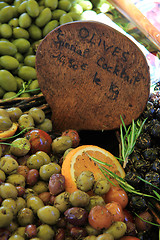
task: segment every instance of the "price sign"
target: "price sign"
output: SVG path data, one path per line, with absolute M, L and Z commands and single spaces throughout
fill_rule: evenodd
M 120 117 L 121 115 L 126 125 L 130 124 L 132 120 L 138 118 L 144 109 L 149 96 L 150 82 L 150 74 L 146 60 L 140 49 L 128 38 L 116 30 L 102 23 L 91 21 L 78 21 L 59 26 L 48 34 L 39 45 L 36 55 L 36 63 L 37 75 L 40 87 L 48 103 L 52 110 L 52 117 L 54 128 L 61 131 L 70 128 L 78 130 L 109 130 L 119 128 L 121 122 Z

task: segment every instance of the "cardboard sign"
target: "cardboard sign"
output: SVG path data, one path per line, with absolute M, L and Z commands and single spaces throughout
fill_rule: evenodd
M 119 128 L 121 123 L 120 116 L 121 115 L 126 125 L 130 124 L 132 120 L 138 118 L 144 109 L 149 96 L 150 82 L 150 76 L 148 66 L 145 58 L 142 52 L 134 43 L 121 33 L 110 27 L 102 23 L 91 21 L 78 21 L 59 26 L 48 34 L 39 45 L 36 55 L 36 63 L 37 75 L 40 87 L 48 103 L 52 110 L 52 117 L 54 128 L 61 131 L 70 128 L 78 130 L 109 130 Z

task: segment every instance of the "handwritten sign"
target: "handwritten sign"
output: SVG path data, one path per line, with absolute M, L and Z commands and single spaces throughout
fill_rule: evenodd
M 91 21 L 79 21 L 61 25 L 49 33 L 43 40 L 39 46 L 36 55 L 36 63 L 37 75 L 40 87 L 46 99 L 52 110 L 52 118 L 55 129 L 62 130 L 70 128 L 80 130 L 107 130 L 119 128 L 121 123 L 120 114 L 127 125 L 131 123 L 132 119 L 137 119 L 144 109 L 149 96 L 150 82 L 150 76 L 148 66 L 145 57 L 139 48 L 130 40 L 125 36 L 114 29 L 102 23 Z

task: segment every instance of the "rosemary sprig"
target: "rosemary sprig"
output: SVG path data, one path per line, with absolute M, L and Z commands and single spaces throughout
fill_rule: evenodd
M 138 190 L 137 190 L 132 186 L 124 179 L 113 172 L 106 167 L 110 166 L 111 166 L 111 165 L 97 159 L 93 157 L 86 153 L 88 156 L 90 158 L 96 163 L 101 171 L 107 179 L 109 179 L 109 182 L 115 186 L 115 184 L 108 178 L 108 176 L 114 179 L 119 183 L 120 187 L 121 187 L 127 192 L 135 194 L 149 198 L 153 198 L 157 200 L 158 201 L 160 201 L 160 196 L 154 192 L 156 196 L 151 195 L 143 193 L 142 193 Z
M 129 155 L 133 152 L 137 139 L 139 136 L 141 132 L 146 121 L 146 119 L 141 123 L 139 119 L 135 122 L 136 121 L 132 120 L 132 124 L 127 128 L 121 116 L 120 116 L 122 123 L 120 126 L 120 130 L 121 146 L 121 152 L 123 163 L 123 168 L 125 168 L 127 164 Z

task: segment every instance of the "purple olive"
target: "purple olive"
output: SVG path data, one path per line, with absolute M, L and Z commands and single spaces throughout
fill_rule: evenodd
M 85 209 L 78 207 L 74 207 L 67 209 L 64 213 L 66 220 L 70 223 L 76 226 L 81 226 L 86 224 L 88 217 L 88 213 Z

